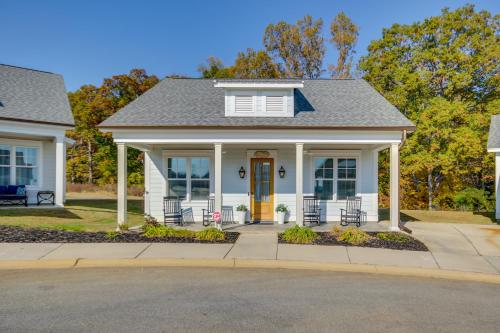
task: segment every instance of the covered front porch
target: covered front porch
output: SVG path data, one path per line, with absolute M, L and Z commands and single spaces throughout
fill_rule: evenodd
M 399 230 L 399 148 L 403 137 L 401 131 L 343 131 L 321 130 L 311 131 L 227 130 L 223 131 L 205 130 L 152 130 L 148 133 L 136 131 L 112 131 L 118 148 L 118 224 L 126 224 L 127 177 L 126 160 L 128 146 L 145 152 L 145 214 L 150 215 L 163 222 L 163 197 L 182 197 L 182 208 L 188 213 L 190 221 L 198 225 L 203 219 L 203 209 L 207 209 L 209 197 L 214 197 L 214 210 L 219 212 L 230 211 L 235 217 L 237 206 L 244 205 L 248 208 L 247 223 L 260 222 L 262 226 L 277 221 L 276 207 L 281 204 L 286 205 L 288 209 L 286 220 L 290 224 L 304 225 L 303 211 L 304 196 L 315 195 L 319 198 L 322 222 L 336 222 L 340 220 L 340 209 L 345 208 L 347 196 L 359 196 L 362 200 L 361 206 L 368 223 L 378 222 L 378 153 L 384 149 L 389 149 L 391 158 L 390 169 L 390 230 Z

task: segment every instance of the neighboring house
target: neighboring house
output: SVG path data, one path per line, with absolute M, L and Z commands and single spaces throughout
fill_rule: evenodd
M 29 204 L 37 203 L 37 191 L 53 191 L 55 195 L 55 204 L 63 207 L 65 192 L 65 145 L 73 142 L 65 137 L 65 131 L 73 128 L 74 122 L 62 76 L 52 73 L 0 64 L 0 185 L 26 185 Z
M 495 163 L 496 167 L 495 176 L 495 182 L 496 204 L 496 219 L 500 221 L 500 187 L 499 189 L 500 183 L 500 115 L 494 115 L 491 119 L 487 150 L 488 148 L 488 152 L 495 152 Z
M 250 210 L 249 218 L 254 221 L 276 221 L 275 207 L 283 202 L 290 209 L 288 220 L 303 225 L 303 195 L 315 193 L 319 197 L 324 221 L 340 220 L 340 208 L 345 208 L 347 196 L 362 196 L 362 207 L 368 221 L 378 221 L 378 155 L 381 150 L 390 148 L 391 164 L 391 229 L 398 230 L 399 214 L 399 149 L 407 132 L 415 129 L 414 125 L 364 80 L 295 80 L 285 79 L 253 80 L 165 79 L 154 87 L 99 125 L 102 131 L 111 132 L 118 147 L 118 223 L 126 223 L 126 156 L 127 146 L 145 151 L 145 212 L 163 221 L 163 196 L 184 196 L 183 208 L 192 208 L 195 221 L 200 221 L 210 193 L 215 196 L 215 211 L 221 211 L 223 207 L 235 210 L 238 205 L 245 204 Z

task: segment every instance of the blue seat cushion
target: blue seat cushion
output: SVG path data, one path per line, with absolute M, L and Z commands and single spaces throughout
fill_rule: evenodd
M 0 195 L 7 194 L 7 190 L 8 186 L 2 185 L 0 185 Z
M 16 195 L 23 196 L 27 195 L 26 194 L 26 189 L 24 185 L 21 185 L 17 187 Z
M 6 194 L 13 195 L 17 194 L 17 190 L 18 186 L 16 185 L 8 185 L 7 192 Z

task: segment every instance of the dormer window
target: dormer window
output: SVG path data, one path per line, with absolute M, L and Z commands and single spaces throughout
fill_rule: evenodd
M 225 89 L 225 117 L 294 117 L 294 89 L 299 88 L 303 88 L 303 82 L 294 80 L 258 81 L 240 80 L 230 80 L 226 81 L 215 81 L 214 87 Z

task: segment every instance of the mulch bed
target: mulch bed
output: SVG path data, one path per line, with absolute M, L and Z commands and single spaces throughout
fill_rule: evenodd
M 138 233 L 128 232 L 119 234 L 113 238 L 108 238 L 106 232 L 90 232 L 68 231 L 45 229 L 38 229 L 36 228 L 30 229 L 14 226 L 0 226 L 0 242 L 43 243 L 51 242 L 52 243 L 234 243 L 238 238 L 239 232 L 225 232 L 225 240 L 221 241 L 203 241 L 192 238 L 167 237 L 163 238 L 147 238 Z
M 358 245 L 354 245 L 344 242 L 339 241 L 333 236 L 328 232 L 318 232 L 319 237 L 311 245 L 343 246 L 355 246 L 362 247 L 379 248 L 399 250 L 422 251 L 429 251 L 425 244 L 418 240 L 408 235 L 404 234 L 409 240 L 406 242 L 400 242 L 384 240 L 374 237 L 378 232 L 368 232 L 369 235 L 373 236 L 373 238 L 363 243 Z M 282 235 L 280 233 L 278 237 L 279 243 L 286 244 L 291 244 L 282 239 Z

